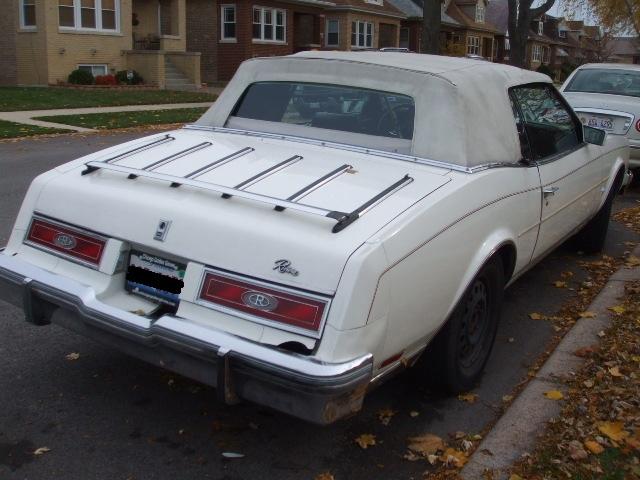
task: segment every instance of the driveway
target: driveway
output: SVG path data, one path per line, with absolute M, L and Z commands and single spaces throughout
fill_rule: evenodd
M 555 334 L 552 323 L 528 318 L 531 311 L 552 314 L 577 294 L 573 289 L 552 286 L 563 271 L 573 271 L 570 288 L 587 278 L 579 263 L 586 259 L 563 246 L 518 281 L 506 293 L 502 319 L 495 348 L 481 385 L 474 391 L 479 399 L 472 404 L 446 397 L 430 388 L 427 375 L 407 371 L 368 395 L 362 413 L 324 429 L 247 403 L 232 407 L 219 404 L 213 390 L 141 362 L 55 326 L 37 327 L 25 323 L 18 310 L 0 302 L 0 479 L 114 479 L 131 480 L 172 479 L 279 479 L 312 479 L 321 472 L 329 471 L 338 479 L 419 479 L 429 465 L 405 460 L 407 437 L 431 432 L 445 438 L 458 432 L 478 433 L 494 422 L 501 409 L 502 398 L 527 377 L 527 372 Z M 0 144 L 0 245 L 5 242 L 29 181 L 39 173 L 75 157 L 141 135 L 135 134 L 68 136 Z M 610 256 L 620 256 L 638 236 L 613 221 L 605 250 Z M 378 444 L 363 451 L 353 440 L 364 433 L 376 434 Z M 616 208 L 634 205 L 640 196 L 636 190 L 618 199 Z M 386 427 L 378 420 L 377 411 L 388 407 L 397 412 Z M 222 452 L 242 453 L 244 458 L 225 459 Z M 34 457 L 33 450 L 47 446 L 51 451 Z M 72 351 L 81 355 L 75 361 L 64 358 Z

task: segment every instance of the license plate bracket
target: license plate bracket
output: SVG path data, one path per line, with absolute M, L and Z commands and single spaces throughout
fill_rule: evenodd
M 157 255 L 136 250 L 130 250 L 128 265 L 125 281 L 125 289 L 130 292 L 173 307 L 177 307 L 179 303 L 179 296 L 184 284 L 183 280 L 187 265 Z

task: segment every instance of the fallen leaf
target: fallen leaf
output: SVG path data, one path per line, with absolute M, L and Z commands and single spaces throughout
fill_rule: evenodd
M 584 449 L 581 443 L 578 440 L 574 440 L 569 443 L 568 447 L 569 457 L 575 461 L 582 460 L 586 459 L 588 457 L 588 453 Z
M 335 480 L 335 477 L 329 472 L 323 472 L 316 476 L 314 480 Z
M 409 416 L 410 414 L 410 417 L 414 418 L 420 415 L 421 414 L 417 411 L 410 411 Z
M 585 447 L 592 453 L 597 455 L 598 454 L 602 453 L 604 451 L 604 447 L 602 447 L 598 442 L 591 440 L 589 440 L 584 442 Z
M 35 456 L 39 456 L 52 450 L 50 448 L 45 446 L 46 447 L 41 447 L 36 449 L 33 453 Z
M 509 343 L 513 343 L 515 340 L 515 338 L 513 337 L 509 337 L 508 340 Z
M 627 257 L 625 265 L 631 267 L 640 266 L 640 258 L 633 255 L 629 255 L 631 256 Z
M 376 444 L 376 436 L 371 434 L 362 434 L 354 440 L 362 449 L 366 449 L 370 446 L 375 446 Z
M 606 335 L 604 331 L 600 331 L 596 334 L 601 338 L 602 338 Z
M 629 436 L 629 432 L 625 431 L 623 422 L 617 421 L 619 422 L 600 422 L 598 425 L 598 430 L 612 440 L 616 441 L 620 441 Z
M 627 445 L 634 449 L 639 450 L 640 450 L 640 436 L 636 435 L 634 436 L 629 436 L 625 438 L 625 441 Z
M 530 313 L 529 316 L 532 320 L 541 320 L 546 318 L 546 317 L 538 313 L 534 312 L 532 313 Z
M 557 288 L 566 288 L 567 286 L 567 282 L 563 281 L 556 281 L 552 283 Z
M 448 466 L 454 466 L 460 469 L 468 460 L 466 455 L 464 452 L 448 447 L 443 453 L 440 457 L 440 460 Z
M 618 305 L 616 306 L 611 307 L 607 308 L 611 311 L 612 311 L 618 315 L 620 315 L 626 311 L 625 307 L 621 305 Z
M 467 394 L 462 394 L 458 395 L 458 399 L 465 402 L 473 404 L 478 399 L 478 395 L 473 393 L 465 393 Z
M 403 458 L 409 461 L 416 461 L 421 460 L 424 458 L 422 456 L 418 455 L 411 451 L 408 451 L 404 456 Z
M 583 383 L 584 386 L 588 388 L 592 388 L 594 386 L 594 382 L 591 380 L 585 380 Z
M 383 409 L 382 409 L 377 412 L 378 419 L 380 420 L 383 425 L 389 425 L 391 418 L 397 413 L 391 409 L 387 408 Z
M 436 455 L 431 454 L 427 455 L 427 461 L 432 465 L 434 465 L 438 459 L 438 456 Z
M 574 352 L 574 355 L 583 358 L 588 356 L 598 351 L 599 347 L 596 345 L 593 345 L 589 346 L 580 348 Z
M 408 448 L 413 451 L 421 454 L 425 456 L 444 450 L 446 446 L 443 440 L 438 436 L 431 434 L 427 434 L 417 437 L 412 437 L 408 439 L 410 443 L 409 442 Z
M 74 352 L 67 354 L 65 357 L 67 360 L 72 361 L 78 360 L 80 358 L 80 354 L 75 352 Z
M 520 476 L 516 474 L 511 474 L 508 480 L 522 480 L 524 479 Z
M 502 397 L 502 401 L 505 402 L 511 402 L 509 401 L 513 400 L 513 396 L 511 395 L 505 395 Z
M 563 393 L 557 390 L 551 390 L 544 393 L 545 397 L 552 400 L 559 400 L 564 398 Z
M 608 369 L 609 373 L 614 377 L 622 377 L 623 375 L 620 371 L 619 366 L 615 366 Z
M 580 318 L 592 318 L 596 317 L 596 313 L 589 311 L 584 311 L 579 314 Z
M 473 443 L 472 441 L 464 439 L 461 443 L 463 451 L 467 452 L 468 451 L 473 447 Z

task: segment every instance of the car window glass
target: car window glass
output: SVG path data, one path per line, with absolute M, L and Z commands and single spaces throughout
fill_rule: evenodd
M 513 88 L 512 93 L 521 113 L 533 160 L 537 160 L 569 151 L 581 143 L 580 136 L 576 123 L 570 112 L 560 100 L 554 90 L 545 85 L 532 85 Z
M 640 97 L 640 72 L 620 69 L 594 69 L 588 68 L 586 69 L 578 70 L 565 90 L 568 92 L 581 92 L 598 93 L 629 96 Z
M 250 85 L 233 111 L 232 116 L 243 118 L 304 126 L 384 137 L 391 137 L 411 140 L 413 136 L 415 109 L 413 98 L 405 95 L 353 87 L 293 82 L 260 82 Z
M 526 135 L 525 126 L 518 109 L 511 95 L 509 98 L 516 125 L 517 130 L 519 138 L 521 153 L 523 159 L 527 160 L 531 159 L 531 155 L 528 140 Z

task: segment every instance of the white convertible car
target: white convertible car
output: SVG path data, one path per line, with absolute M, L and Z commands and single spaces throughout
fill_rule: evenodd
M 640 65 L 622 64 L 585 64 L 576 69 L 567 79 L 561 88 L 562 93 L 578 115 L 583 124 L 602 129 L 613 135 L 622 135 L 628 138 L 630 145 L 630 168 L 640 168 Z
M 324 425 L 360 409 L 366 391 L 402 368 L 416 364 L 423 351 L 425 375 L 443 371 L 443 386 L 453 393 L 468 390 L 478 381 L 494 343 L 504 288 L 563 241 L 574 235 L 583 250 L 597 251 L 604 243 L 613 198 L 626 174 L 629 150 L 626 140 L 583 125 L 545 75 L 483 61 L 391 52 L 309 52 L 287 57 L 254 59 L 244 63 L 216 103 L 196 124 L 122 144 L 59 166 L 32 181 L 6 248 L 0 254 L 0 297 L 23 308 L 28 322 L 40 325 L 57 323 L 140 358 L 216 387 L 221 399 L 230 404 L 243 398 Z

